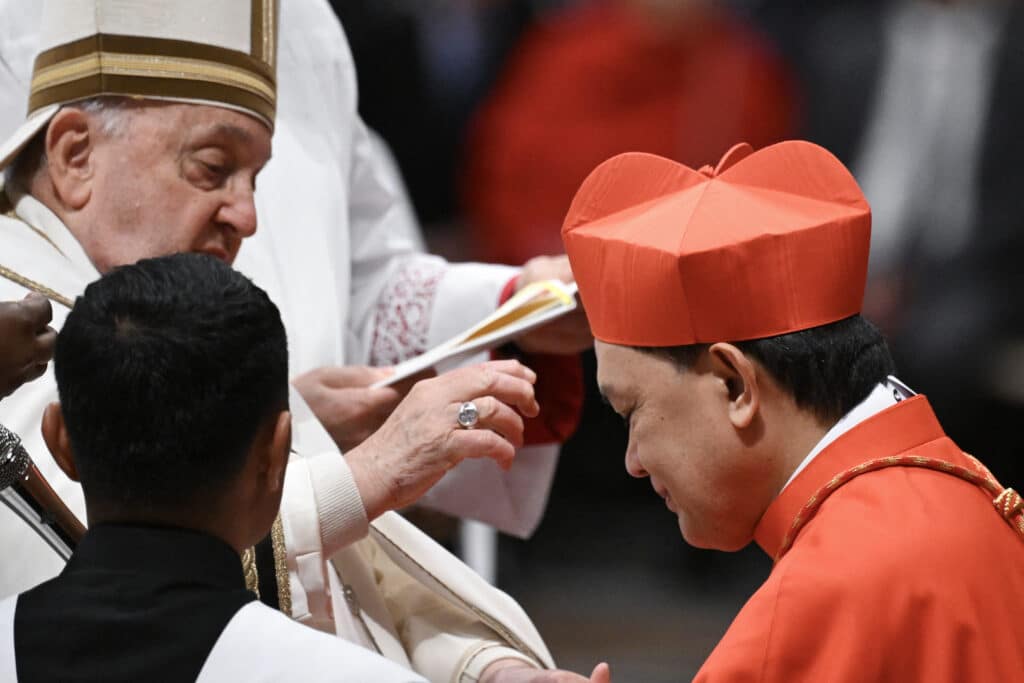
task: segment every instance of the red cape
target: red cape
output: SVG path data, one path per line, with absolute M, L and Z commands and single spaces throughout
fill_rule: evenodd
M 778 560 L 767 581 L 749 600 L 694 680 L 704 683 L 723 681 L 894 681 L 1021 681 L 1024 669 L 1024 541 L 994 507 L 990 493 L 949 473 L 914 467 L 891 467 L 862 474 L 836 490 L 798 533 L 790 550 Z M 871 459 L 897 455 L 919 455 L 970 468 L 973 463 L 944 433 L 926 399 L 920 395 L 885 410 L 853 428 L 820 453 L 768 508 L 755 533 L 758 544 L 774 558 L 797 516 L 808 500 L 836 475 Z

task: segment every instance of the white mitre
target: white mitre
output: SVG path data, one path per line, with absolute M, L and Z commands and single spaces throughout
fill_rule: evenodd
M 34 64 L 26 121 L 0 147 L 0 170 L 6 167 L 64 104 L 103 95 L 176 101 L 226 107 L 252 115 L 273 130 L 276 102 L 276 66 L 277 0 L 133 0 L 46 0 L 42 14 L 38 55 Z

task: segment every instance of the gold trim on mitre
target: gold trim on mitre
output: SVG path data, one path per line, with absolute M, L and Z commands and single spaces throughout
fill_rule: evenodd
M 273 129 L 276 105 L 276 87 L 273 58 L 263 59 L 274 46 L 274 0 L 254 0 L 254 27 L 259 21 L 259 45 L 252 46 L 258 57 L 218 46 L 181 40 L 99 33 L 43 51 L 35 60 L 29 100 L 30 113 L 52 104 L 61 104 L 97 95 L 115 95 L 209 102 L 247 111 L 262 119 Z M 268 5 L 266 17 L 255 15 L 255 4 Z
M 269 65 L 272 69 L 276 69 L 276 47 L 277 5 L 275 0 L 252 0 L 251 29 L 251 56 Z

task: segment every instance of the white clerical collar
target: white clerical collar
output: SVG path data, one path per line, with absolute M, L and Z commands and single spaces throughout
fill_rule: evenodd
M 895 377 L 890 375 L 885 381 L 879 383 L 865 399 L 842 417 L 821 439 L 797 467 L 782 488 L 788 486 L 804 468 L 806 468 L 815 457 L 840 436 L 868 418 L 886 409 L 907 398 L 913 397 L 916 393 Z
M 79 242 L 53 211 L 30 194 L 20 192 L 11 187 L 0 187 L 0 191 L 5 191 L 14 207 L 15 215 L 33 229 L 74 265 L 82 269 L 84 274 L 88 276 L 87 282 L 99 279 L 100 275 Z

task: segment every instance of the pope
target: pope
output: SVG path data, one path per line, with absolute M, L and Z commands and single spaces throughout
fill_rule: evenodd
M 985 467 L 946 436 L 928 402 L 893 377 L 893 362 L 881 333 L 859 314 L 865 285 L 871 222 L 870 208 L 853 177 L 830 152 L 807 142 L 789 141 L 756 151 L 738 144 L 716 166 L 695 170 L 655 155 L 623 154 L 603 163 L 584 181 L 567 214 L 562 235 L 595 337 L 599 387 L 631 429 L 624 463 L 630 475 L 647 478 L 677 518 L 683 538 L 694 546 L 734 552 L 754 541 L 775 561 L 769 577 L 744 606 L 697 676 L 697 681 L 1018 681 L 1024 668 L 1024 504 L 1017 493 L 998 484 Z
M 61 329 L 75 299 L 104 274 L 142 259 L 179 252 L 205 253 L 230 264 L 257 227 L 254 181 L 269 158 L 277 110 L 275 1 L 232 0 L 213 3 L 162 0 L 128 4 L 113 0 L 52 0 L 44 4 L 26 121 L 0 148 L 0 168 L 4 173 L 0 204 L 0 301 L 21 298 L 28 289 L 52 300 L 52 327 Z M 268 537 L 242 555 L 247 587 L 268 604 L 299 621 L 379 653 L 430 681 L 579 680 L 575 675 L 557 671 L 537 630 L 518 606 L 392 510 L 415 501 L 465 457 L 489 457 L 507 466 L 523 441 L 523 416 L 537 415 L 533 372 L 515 360 L 456 370 L 417 384 L 376 432 L 342 457 L 334 441 L 299 395 L 290 396 L 293 436 L 280 513 Z M 78 516 L 85 509 L 83 489 L 49 459 L 39 437 L 39 417 L 58 392 L 51 372 L 0 406 L 0 422 L 21 436 L 55 491 Z M 8 552 L 0 566 L 0 593 L 8 595 L 54 575 L 63 567 L 17 519 L 10 514 L 0 528 Z M 456 419 L 466 401 L 476 406 L 476 429 L 467 429 Z

